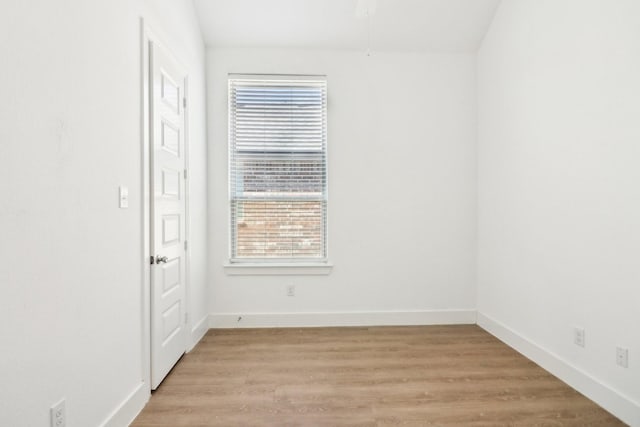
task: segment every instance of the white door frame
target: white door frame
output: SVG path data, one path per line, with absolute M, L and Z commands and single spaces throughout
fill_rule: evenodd
M 141 178 L 142 232 L 142 271 L 141 294 L 141 379 L 149 393 L 151 392 L 151 265 L 150 260 L 152 256 L 150 249 L 151 233 L 151 198 L 153 194 L 151 190 L 150 161 L 150 128 L 152 121 L 150 114 L 150 55 L 149 44 L 152 43 L 161 47 L 167 52 L 171 53 L 141 17 L 141 81 L 141 154 L 142 174 Z M 189 343 L 191 339 L 192 323 L 189 300 L 190 296 L 189 282 L 190 274 L 190 247 L 185 254 L 186 265 L 185 270 L 185 310 L 188 320 L 185 326 L 187 330 L 187 339 L 185 343 L 185 353 L 189 348 Z M 189 170 L 189 118 L 188 73 L 184 82 L 184 96 L 187 105 L 184 109 L 184 132 L 185 170 Z M 189 178 L 185 182 L 185 241 L 190 241 Z

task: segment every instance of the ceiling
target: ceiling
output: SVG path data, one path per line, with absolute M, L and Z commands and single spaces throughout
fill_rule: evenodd
M 360 13 L 356 13 L 359 0 L 194 0 L 205 42 L 210 47 L 272 47 L 338 49 L 367 49 L 367 19 L 362 16 L 362 2 L 372 0 L 360 0 Z M 375 12 L 370 19 L 371 49 L 377 51 L 473 52 L 477 49 L 491 21 L 500 0 L 376 0 Z

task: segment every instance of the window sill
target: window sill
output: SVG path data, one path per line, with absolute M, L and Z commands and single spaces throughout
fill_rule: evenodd
M 329 263 L 275 263 L 271 264 L 267 263 L 228 263 L 224 265 L 224 270 L 227 275 L 296 275 L 302 276 L 311 275 L 328 275 L 332 272 L 333 265 Z

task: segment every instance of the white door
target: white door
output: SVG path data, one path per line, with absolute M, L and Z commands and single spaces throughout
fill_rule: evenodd
M 186 210 L 185 187 L 185 138 L 184 91 L 186 75 L 170 56 L 157 44 L 151 43 L 149 47 L 150 59 L 150 123 L 151 232 L 151 388 L 155 390 L 185 351 L 187 333 L 186 322 L 185 269 L 186 265 L 185 242 L 185 214 Z

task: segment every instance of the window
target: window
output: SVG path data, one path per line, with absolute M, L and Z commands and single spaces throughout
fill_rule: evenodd
M 327 169 L 326 82 L 325 77 L 275 76 L 245 76 L 231 75 L 229 81 L 229 136 L 230 154 L 229 177 L 230 213 L 230 257 L 232 262 L 264 262 L 327 261 Z

